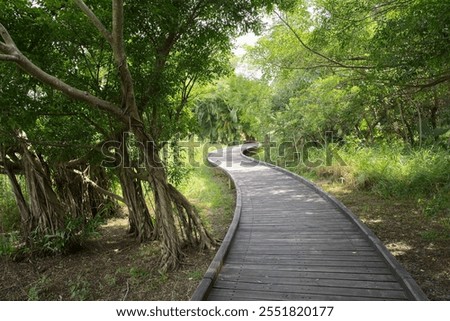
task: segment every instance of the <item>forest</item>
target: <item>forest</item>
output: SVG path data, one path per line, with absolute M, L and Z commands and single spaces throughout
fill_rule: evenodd
M 450 229 L 450 3 L 446 0 L 220 0 L 146 0 L 142 1 L 106 0 L 0 0 L 0 262 L 11 268 L 25 260 L 39 260 L 48 257 L 67 258 L 88 251 L 106 251 L 106 243 L 96 249 L 91 243 L 108 222 L 122 216 L 127 230 L 126 249 L 138 243 L 137 251 L 157 274 L 155 283 L 173 285 L 169 279 L 200 254 L 207 264 L 228 223 L 211 212 L 231 216 L 234 198 L 226 180 L 203 162 L 209 148 L 255 141 L 262 143 L 257 157 L 312 179 L 352 208 L 401 260 L 431 299 L 449 300 Z M 144 264 L 127 269 L 125 280 L 117 270 L 103 283 L 126 289 L 123 299 L 127 298 L 132 280 L 150 277 Z M 25 290 L 25 299 L 52 298 L 47 274 L 40 272 Z M 86 290 L 95 286 L 80 278 L 70 281 L 68 299 L 98 299 Z M 252 32 L 258 35 L 259 41 L 240 58 L 233 54 L 234 39 Z M 185 277 L 195 284 L 204 271 L 198 266 Z M 157 285 L 134 299 L 154 297 L 146 293 L 158 291 Z M 212 198 L 198 201 L 202 193 Z

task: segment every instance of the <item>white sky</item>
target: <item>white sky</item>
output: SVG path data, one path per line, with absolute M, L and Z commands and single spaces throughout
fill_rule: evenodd
M 252 46 L 256 45 L 257 41 L 259 40 L 260 36 L 258 36 L 253 33 L 249 33 L 249 34 L 239 37 L 235 41 L 235 47 L 233 51 L 234 55 L 238 58 L 238 61 L 235 70 L 235 74 L 242 75 L 249 78 L 254 78 L 259 79 L 262 77 L 262 73 L 259 69 L 249 65 L 244 61 L 244 57 L 247 52 L 244 46 Z
M 239 59 L 238 63 L 235 69 L 236 74 L 245 76 L 249 78 L 255 78 L 260 79 L 262 76 L 262 71 L 258 69 L 253 66 L 250 66 L 243 61 L 243 57 L 245 56 L 246 52 L 245 46 L 254 46 L 261 37 L 256 35 L 252 32 L 235 39 L 234 45 L 235 47 L 233 51 L 234 55 Z M 265 25 L 265 30 L 261 33 L 264 34 L 274 25 L 274 16 L 263 16 L 262 21 Z
M 248 45 L 255 46 L 257 42 L 260 37 L 261 36 L 257 36 L 252 32 L 240 37 L 238 37 L 235 41 L 235 48 L 233 52 L 236 56 L 241 57 L 245 55 L 246 51 L 244 47 L 244 46 Z

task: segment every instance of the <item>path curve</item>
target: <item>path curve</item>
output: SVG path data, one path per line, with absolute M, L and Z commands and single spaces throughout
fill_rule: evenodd
M 208 158 L 210 163 L 221 168 L 235 182 L 237 199 L 234 217 L 227 234 L 191 300 L 287 300 L 291 301 L 304 300 L 326 301 L 335 300 L 427 300 L 426 296 L 409 274 L 397 261 L 374 234 L 341 203 L 309 181 L 281 168 L 258 161 L 243 155 L 243 151 L 256 147 L 256 143 L 228 148 L 211 153 Z

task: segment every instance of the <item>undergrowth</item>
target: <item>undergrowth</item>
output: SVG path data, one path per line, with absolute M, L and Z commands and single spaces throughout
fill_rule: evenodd
M 5 175 L 0 175 L 0 234 L 5 233 L 9 233 L 19 229 L 20 225 L 20 216 L 13 193 L 9 184 L 8 180 Z
M 341 183 L 360 190 L 368 191 L 387 199 L 406 199 L 415 202 L 426 216 L 442 215 L 450 217 L 450 156 L 447 150 L 441 147 L 427 147 L 412 149 L 405 146 L 400 142 L 381 143 L 370 147 L 364 146 L 352 141 L 342 146 L 329 145 L 327 150 L 324 146 L 297 149 L 297 155 L 293 155 L 292 150 L 288 153 L 281 153 L 275 148 L 271 149 L 270 162 L 289 169 L 311 179 L 324 179 Z M 257 157 L 261 159 L 268 159 L 262 150 Z

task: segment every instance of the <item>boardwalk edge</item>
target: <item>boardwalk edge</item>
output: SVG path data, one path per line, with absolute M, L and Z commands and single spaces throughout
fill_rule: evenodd
M 278 166 L 262 161 L 254 159 L 244 154 L 251 149 L 255 149 L 259 147 L 259 144 L 248 144 L 242 146 L 241 151 L 242 156 L 252 162 L 268 166 L 286 174 L 291 177 L 303 183 L 311 188 L 315 191 L 322 197 L 332 203 L 352 221 L 362 232 L 367 239 L 374 244 L 375 249 L 379 252 L 401 284 L 402 284 L 412 300 L 424 301 L 428 299 L 423 291 L 412 277 L 390 252 L 376 235 L 348 208 L 340 201 L 333 196 L 323 190 L 314 183 L 303 177 Z
M 219 169 L 228 176 L 235 186 L 236 194 L 236 204 L 233 219 L 225 236 L 216 254 L 190 300 L 193 301 L 201 301 L 206 300 L 211 289 L 223 265 L 224 260 L 228 253 L 231 244 L 236 232 L 241 217 L 242 201 L 242 194 L 239 186 L 228 172 L 218 166 L 215 162 L 210 159 L 211 152 L 207 158 L 209 163 L 213 166 Z

